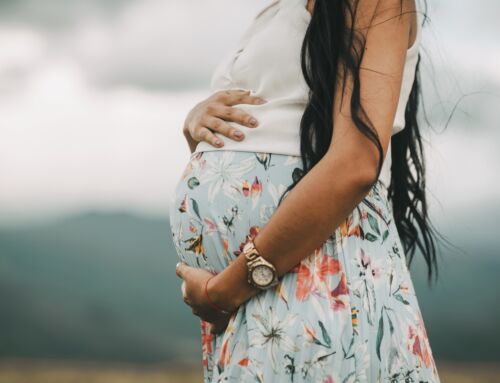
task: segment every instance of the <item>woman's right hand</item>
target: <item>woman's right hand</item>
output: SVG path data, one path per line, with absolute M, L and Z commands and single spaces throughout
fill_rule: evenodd
M 228 124 L 227 121 L 235 122 L 250 128 L 254 128 L 258 126 L 258 121 L 252 116 L 243 110 L 232 106 L 238 104 L 262 104 L 268 101 L 259 97 L 250 95 L 250 90 L 238 89 L 233 90 L 229 89 L 216 92 L 208 98 L 197 104 L 188 114 L 185 121 L 183 132 L 193 153 L 199 141 L 204 141 L 215 147 L 221 147 L 225 144 L 215 136 L 214 132 L 218 132 L 229 138 L 239 141 L 244 140 L 244 133 Z

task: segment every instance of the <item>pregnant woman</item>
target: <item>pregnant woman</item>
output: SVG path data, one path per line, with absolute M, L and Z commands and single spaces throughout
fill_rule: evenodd
M 429 278 L 435 273 L 435 232 L 427 216 L 424 157 L 416 114 L 420 95 L 418 75 L 419 49 L 423 17 L 416 0 L 274 0 L 258 13 L 241 38 L 238 50 L 229 53 L 214 72 L 211 84 L 212 96 L 196 105 L 187 117 L 184 130 L 192 154 L 176 187 L 170 211 L 172 236 L 181 261 L 176 268 L 184 300 L 201 320 L 202 355 L 204 382 L 440 382 L 408 268 L 417 247 L 429 266 Z

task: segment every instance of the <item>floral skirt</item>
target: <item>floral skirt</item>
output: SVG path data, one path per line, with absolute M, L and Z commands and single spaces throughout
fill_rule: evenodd
M 204 382 L 322 382 L 326 383 L 349 382 L 440 382 L 415 293 L 384 185 L 378 180 L 365 198 L 323 244 L 283 276 L 280 284 L 251 298 L 234 313 L 224 334 L 212 335 L 206 322 L 200 321 Z M 302 169 L 300 157 L 277 154 L 221 150 L 193 152 L 175 189 L 170 210 L 170 225 L 178 256 L 189 265 L 220 273 L 234 259 L 247 235 L 255 236 L 270 218 L 277 207 L 279 197 Z M 324 201 L 325 205 L 336 201 Z

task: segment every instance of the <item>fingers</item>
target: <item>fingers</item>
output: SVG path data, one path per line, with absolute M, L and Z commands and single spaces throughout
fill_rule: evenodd
M 195 139 L 199 141 L 204 141 L 215 147 L 219 147 L 223 146 L 223 142 L 212 132 L 217 132 L 233 140 L 240 141 L 244 139 L 245 135 L 242 131 L 230 125 L 225 121 L 231 121 L 250 128 L 255 128 L 258 126 L 258 122 L 256 118 L 240 109 L 233 107 L 224 106 L 219 104 L 207 106 L 207 113 L 202 122 L 203 125 L 197 129 Z
M 253 104 L 258 105 L 266 103 L 267 101 L 260 97 L 256 96 L 250 95 L 251 91 L 247 90 L 242 91 L 240 90 L 227 90 L 219 92 L 218 97 L 224 104 L 228 106 L 232 106 L 238 104 Z
M 184 280 L 181 284 L 182 298 L 185 303 L 189 305 L 190 305 L 189 298 L 188 300 L 186 289 L 186 284 Z
M 240 130 L 231 126 L 225 121 L 219 118 L 211 116 L 206 116 L 205 123 L 206 127 L 215 132 L 217 132 L 227 137 L 237 141 L 241 141 L 244 137 L 244 133 Z
M 219 148 L 224 146 L 224 142 L 213 133 L 216 132 L 236 141 L 242 141 L 245 137 L 243 132 L 227 123 L 229 121 L 251 128 L 257 127 L 259 123 L 256 118 L 243 110 L 232 106 L 238 104 L 254 104 L 256 105 L 268 102 L 260 97 L 250 95 L 250 90 L 236 89 L 230 89 L 217 92 L 203 105 L 203 109 L 200 109 L 199 118 L 195 127 L 191 132 L 191 136 L 196 142 L 204 141 L 213 146 Z
M 197 141 L 204 141 L 215 147 L 222 147 L 224 142 L 215 136 L 215 135 L 210 129 L 204 126 L 201 127 L 197 128 L 196 132 L 195 137 L 192 137 Z
M 222 106 L 220 110 L 217 111 L 216 116 L 221 118 L 225 120 L 232 121 L 247 127 L 250 128 L 256 128 L 259 123 L 255 117 L 250 114 L 239 108 L 234 107 Z
M 210 333 L 214 335 L 219 335 L 223 333 L 225 329 L 225 327 L 221 327 L 214 325 L 212 325 L 210 329 Z
M 182 262 L 177 262 L 175 269 L 176 275 L 181 278 L 182 278 L 182 273 L 181 269 L 182 265 Z
M 219 335 L 225 331 L 231 318 L 232 317 L 224 317 L 226 318 L 219 319 L 211 323 L 210 332 L 213 334 Z
M 249 128 L 254 128 L 258 126 L 258 122 L 256 118 L 242 109 L 225 105 L 220 102 L 212 102 L 206 105 L 204 115 L 199 124 L 202 125 L 226 135 L 225 132 L 229 132 L 233 128 L 228 124 L 225 121 L 235 122 Z
M 183 279 L 185 278 L 185 275 L 186 271 L 189 266 L 185 263 L 181 261 L 176 264 L 175 271 L 177 276 Z
M 182 262 L 178 262 L 175 268 L 176 274 L 178 277 L 183 278 L 184 276 L 184 268 L 187 266 Z M 187 297 L 186 287 L 186 283 L 184 279 L 181 284 L 181 286 L 182 298 L 185 303 L 189 305 L 189 301 Z

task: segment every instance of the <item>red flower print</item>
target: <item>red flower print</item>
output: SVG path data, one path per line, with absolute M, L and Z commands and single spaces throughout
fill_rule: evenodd
M 364 237 L 363 231 L 359 223 L 353 226 L 353 219 L 352 215 L 350 215 L 343 221 L 339 227 L 340 228 L 340 232 L 342 237 L 347 237 L 354 236 L 362 238 Z
M 333 275 L 338 273 L 340 269 L 340 264 L 338 260 L 327 254 L 324 254 L 322 247 L 319 247 L 314 250 L 314 254 L 300 262 L 300 263 L 290 271 L 298 273 L 297 281 L 296 296 L 298 300 L 306 300 L 312 292 L 316 290 L 320 283 L 326 283 L 328 275 Z M 313 257 L 314 263 L 311 262 L 311 257 Z
M 248 196 L 250 192 L 250 188 L 248 183 L 247 180 L 245 180 L 243 181 L 242 192 L 245 197 L 247 197 Z
M 201 330 L 202 352 L 202 362 L 204 367 L 208 366 L 208 355 L 213 352 L 212 351 L 212 343 L 214 336 L 210 331 L 211 327 L 210 323 L 203 320 L 201 320 Z
M 328 275 L 333 275 L 338 273 L 340 269 L 340 265 L 339 260 L 329 255 L 324 254 L 321 256 L 316 256 L 316 273 L 318 277 L 321 281 L 325 281 L 325 280 Z
M 225 366 L 229 363 L 230 363 L 231 358 L 231 354 L 228 350 L 228 346 L 229 342 L 232 337 L 232 334 L 227 335 L 227 333 L 224 335 L 226 335 L 223 341 L 219 357 L 218 364 L 220 370 L 223 370 Z
M 342 271 L 340 280 L 337 286 L 334 290 L 331 291 L 331 297 L 333 298 L 332 307 L 333 310 L 338 310 L 342 309 L 346 307 L 346 303 L 344 301 L 345 297 L 348 293 L 348 291 L 345 273 L 343 272 Z
M 243 358 L 245 359 L 241 359 L 238 363 L 239 365 L 243 366 L 247 367 L 245 366 L 248 366 L 249 362 L 249 359 L 247 358 Z
M 255 178 L 252 184 L 251 189 L 251 195 L 253 196 L 258 194 L 262 192 L 262 184 L 258 179 L 256 175 Z
M 429 367 L 432 359 L 430 349 L 423 324 L 420 320 L 416 327 L 408 326 L 408 339 L 409 343 L 408 346 L 411 352 L 418 357 L 421 362 L 427 367 Z
M 188 212 L 188 208 L 189 206 L 188 201 L 188 197 L 187 193 L 181 202 L 181 203 L 178 209 L 181 213 L 184 213 Z
M 242 252 L 245 245 L 247 243 L 251 240 L 253 240 L 257 235 L 260 229 L 260 227 L 258 226 L 253 226 L 249 228 L 249 233 L 245 238 L 245 242 L 240 243 L 239 249 L 234 251 L 233 253 L 235 256 L 239 256 Z
M 298 270 L 298 275 L 296 293 L 296 298 L 302 301 L 308 298 L 314 287 L 313 277 L 308 266 L 304 263 L 300 263 Z

